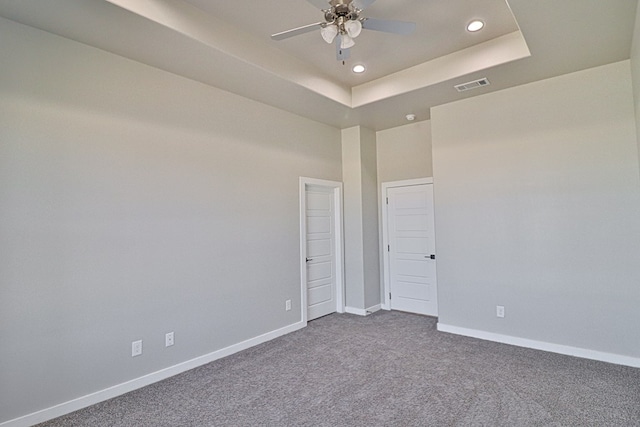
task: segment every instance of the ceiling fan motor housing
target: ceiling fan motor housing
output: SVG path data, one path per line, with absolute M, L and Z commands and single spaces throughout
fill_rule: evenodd
M 327 23 L 334 24 L 332 23 L 340 24 L 346 21 L 351 20 L 358 20 L 360 10 L 353 6 L 351 0 L 332 0 L 330 3 L 332 8 L 325 11 L 325 19 Z

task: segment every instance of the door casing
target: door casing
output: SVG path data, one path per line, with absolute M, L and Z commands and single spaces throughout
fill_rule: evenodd
M 342 200 L 343 194 L 343 184 L 340 182 L 317 179 L 305 177 L 300 177 L 299 184 L 300 216 L 300 269 L 301 291 L 301 320 L 306 326 L 307 322 L 307 268 L 306 264 L 307 252 L 307 247 L 306 232 L 307 228 L 306 219 L 306 190 L 308 185 L 319 186 L 333 190 L 335 234 L 334 242 L 336 279 L 336 312 L 340 313 L 344 313 L 345 308 L 344 283 L 344 277 L 343 206 Z

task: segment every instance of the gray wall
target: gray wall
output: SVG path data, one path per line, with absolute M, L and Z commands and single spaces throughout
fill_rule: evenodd
M 431 121 L 427 120 L 377 132 L 377 163 L 378 185 L 387 182 L 419 178 L 432 177 Z
M 135 378 L 300 321 L 298 177 L 303 176 L 341 181 L 341 131 L 96 49 L 0 19 L 0 243 L 0 423 Z M 144 339 L 144 355 L 131 358 L 131 340 Z M 175 347 L 164 349 L 164 333 L 175 330 Z M 284 312 L 284 299 L 293 299 L 293 311 Z
M 440 322 L 448 325 L 627 356 L 640 357 L 637 327 L 640 323 L 640 187 L 633 101 L 629 60 L 489 94 L 434 108 L 432 112 L 432 128 Z M 496 318 L 496 305 L 506 306 L 506 318 Z M 459 126 L 459 117 L 466 117 L 465 126 Z
M 364 269 L 363 240 L 364 232 L 362 224 L 363 213 L 362 176 L 362 169 L 360 153 L 360 127 L 347 128 L 341 131 L 342 143 L 342 154 L 344 201 L 345 275 L 345 305 L 349 307 L 364 309 Z
M 631 55 L 632 80 L 634 91 L 635 111 L 637 135 L 638 149 L 640 159 L 640 5 L 638 5 L 636 13 L 636 19 Z
M 376 145 L 375 134 L 372 130 L 358 126 L 342 130 L 342 149 L 344 196 L 345 271 L 346 307 L 364 310 L 380 304 L 380 288 L 378 246 L 378 214 L 376 180 Z
M 361 127 L 362 188 L 363 194 L 363 219 L 364 241 L 365 293 L 365 310 L 381 303 L 380 296 L 381 292 L 380 287 L 379 255 L 378 248 L 379 244 L 378 225 L 378 201 L 377 176 L 376 133 L 369 129 Z

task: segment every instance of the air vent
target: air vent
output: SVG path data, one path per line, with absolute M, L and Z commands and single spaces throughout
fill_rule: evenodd
M 461 92 L 485 86 L 488 86 L 490 83 L 487 78 L 483 78 L 481 79 L 454 86 L 458 92 Z

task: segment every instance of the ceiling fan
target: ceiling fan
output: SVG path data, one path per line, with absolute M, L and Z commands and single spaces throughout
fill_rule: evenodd
M 323 39 L 330 44 L 335 42 L 337 59 L 342 62 L 350 57 L 350 48 L 355 45 L 355 39 L 363 29 L 406 35 L 410 34 L 415 30 L 416 24 L 411 22 L 385 20 L 363 17 L 361 12 L 377 0 L 306 0 L 324 13 L 324 21 L 315 23 L 273 34 L 271 38 L 278 41 L 310 32 L 319 29 Z

